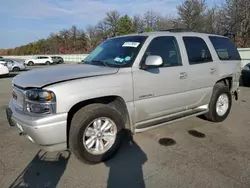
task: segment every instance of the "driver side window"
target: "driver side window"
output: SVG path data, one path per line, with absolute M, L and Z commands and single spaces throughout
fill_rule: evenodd
M 145 62 L 147 56 L 152 55 L 156 55 L 161 56 L 163 60 L 163 65 L 161 66 L 165 67 L 182 66 L 181 56 L 180 53 L 178 44 L 176 38 L 172 36 L 163 36 L 161 37 L 157 37 L 153 39 L 147 48 L 143 57 L 142 61 Z
M 14 64 L 12 60 L 5 60 L 5 62 L 6 62 L 8 66 L 12 66 Z

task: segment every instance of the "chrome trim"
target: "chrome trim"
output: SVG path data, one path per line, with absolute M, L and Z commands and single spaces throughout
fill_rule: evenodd
M 56 100 L 56 96 L 53 92 L 53 95 L 55 98 L 53 101 L 44 102 L 40 102 L 34 101 L 27 99 L 26 95 L 27 91 L 31 90 L 33 89 L 26 89 L 28 90 L 21 89 L 21 87 L 14 85 L 13 84 L 12 91 L 14 90 L 14 89 L 19 91 L 23 96 L 23 107 L 21 108 L 15 105 L 14 108 L 15 108 L 20 111 L 27 115 L 35 116 L 40 117 L 42 117 L 50 115 L 56 114 Z M 50 107 L 52 110 L 52 112 L 50 113 L 34 113 L 27 111 L 27 102 L 35 104 L 48 105 L 50 105 Z M 47 91 L 49 90 L 45 90 L 43 91 Z M 51 92 L 53 91 L 48 91 Z M 13 99 L 13 96 L 12 97 Z

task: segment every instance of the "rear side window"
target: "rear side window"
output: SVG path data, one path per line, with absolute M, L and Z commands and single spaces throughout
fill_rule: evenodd
M 241 60 L 241 58 L 238 51 L 236 47 L 232 42 L 230 39 L 222 37 L 213 36 L 209 36 L 209 38 L 215 49 L 218 56 L 220 60 Z
M 190 66 L 191 65 L 203 63 L 209 62 L 213 61 L 212 58 L 211 54 L 205 42 L 202 38 L 196 37 L 183 37 L 183 39 L 187 53 L 189 61 Z
M 152 55 L 157 55 L 162 57 L 163 61 L 163 66 L 166 67 L 181 66 L 182 64 L 179 48 L 176 38 L 172 36 L 164 36 L 160 37 L 156 37 L 152 40 L 147 49 L 142 60 L 145 61 L 147 56 Z

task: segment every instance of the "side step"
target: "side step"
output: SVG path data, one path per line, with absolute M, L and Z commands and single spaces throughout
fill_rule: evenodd
M 162 119 L 151 122 L 150 122 L 143 124 L 138 125 L 135 129 L 135 133 L 138 133 L 150 130 L 151 129 L 157 128 L 165 125 L 169 124 L 186 119 L 191 117 L 198 116 L 204 114 L 208 112 L 208 109 L 206 108 L 198 108 L 191 111 L 176 115 L 176 116 L 167 117 Z

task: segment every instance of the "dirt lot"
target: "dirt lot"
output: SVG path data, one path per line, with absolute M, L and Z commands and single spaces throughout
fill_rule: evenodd
M 140 187 L 152 187 L 156 188 L 160 187 L 164 188 L 171 187 L 213 187 L 217 188 L 221 187 L 225 188 L 236 187 L 250 187 L 250 89 L 241 87 L 241 97 L 239 101 L 234 102 L 230 116 L 225 122 L 217 124 L 211 123 L 198 118 L 193 118 L 139 134 L 134 137 L 134 142 L 126 143 L 115 157 L 106 163 L 95 165 L 88 165 L 80 162 L 71 154 L 67 152 L 53 153 L 45 153 L 24 138 L 20 136 L 17 129 L 9 127 L 5 115 L 5 109 L 9 101 L 11 93 L 11 78 L 0 78 L 0 121 L 0 187 L 29 187 L 33 188 L 40 187 L 94 187 L 98 188 L 103 187 L 127 188 Z

